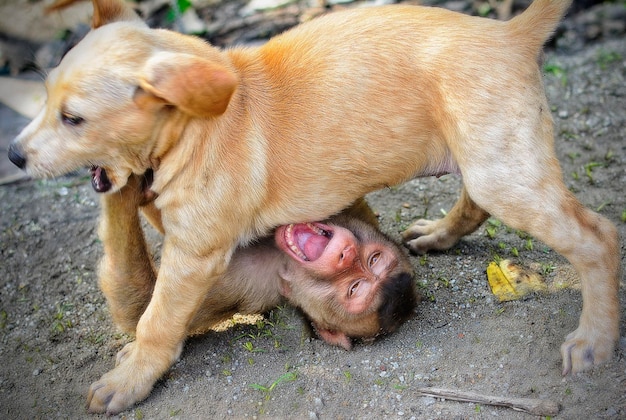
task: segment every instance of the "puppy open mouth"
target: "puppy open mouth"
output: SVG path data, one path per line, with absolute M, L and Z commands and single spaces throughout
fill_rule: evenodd
M 333 235 L 333 233 L 330 227 L 316 223 L 304 223 L 300 224 L 291 224 L 284 227 L 283 237 L 286 244 L 290 251 L 298 258 L 303 261 L 315 261 L 322 255 Z
M 94 190 L 99 193 L 104 193 L 110 190 L 112 186 L 111 182 L 108 177 L 105 169 L 99 166 L 92 166 L 90 170 L 91 176 L 91 183 Z

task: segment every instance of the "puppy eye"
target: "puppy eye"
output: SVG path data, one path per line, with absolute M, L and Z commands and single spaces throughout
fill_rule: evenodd
M 380 252 L 374 252 L 369 258 L 368 263 L 369 267 L 372 267 L 380 260 L 381 254 Z
M 77 126 L 84 122 L 83 118 L 72 114 L 66 113 L 62 113 L 61 118 L 63 123 L 70 126 Z

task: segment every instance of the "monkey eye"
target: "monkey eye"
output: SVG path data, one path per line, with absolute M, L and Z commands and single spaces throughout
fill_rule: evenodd
M 349 298 L 353 297 L 360 285 L 361 281 L 362 280 L 358 280 L 356 281 L 350 285 L 348 292 L 348 296 Z
M 368 260 L 368 265 L 370 268 L 374 266 L 379 261 L 381 257 L 381 253 L 379 252 L 375 252 L 371 254 Z

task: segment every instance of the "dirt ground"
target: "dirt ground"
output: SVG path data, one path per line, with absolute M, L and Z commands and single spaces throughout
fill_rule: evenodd
M 533 416 L 506 408 L 421 396 L 416 389 L 427 386 L 499 396 L 547 399 L 561 404 L 560 419 L 626 418 L 626 295 L 623 277 L 620 292 L 622 310 L 621 339 L 612 361 L 583 374 L 562 378 L 559 345 L 576 326 L 582 303 L 575 274 L 568 262 L 535 240 L 491 220 L 448 252 L 412 258 L 420 291 L 425 297 L 414 317 L 396 333 L 369 345 L 357 345 L 350 353 L 310 338 L 303 322 L 292 308 L 280 308 L 253 324 L 234 322 L 231 329 L 188 340 L 180 359 L 157 385 L 148 399 L 117 417 L 133 419 L 198 418 L 357 418 L 474 419 L 488 418 L 525 419 Z M 132 338 L 116 332 L 97 284 L 96 269 L 102 250 L 96 235 L 98 199 L 84 173 L 49 181 L 24 181 L 0 186 L 0 417 L 8 419 L 86 418 L 85 397 L 89 384 L 113 367 L 115 353 Z M 611 219 L 618 226 L 622 240 L 622 262 L 626 241 L 626 44 L 624 36 L 595 42 L 567 54 L 547 53 L 545 81 L 556 124 L 556 144 L 566 183 L 584 204 Z M 439 217 L 454 204 L 461 180 L 451 175 L 440 178 L 417 180 L 372 194 L 367 199 L 379 214 L 384 230 L 399 240 L 399 232 L 416 217 Z M 551 291 L 520 301 L 499 303 L 489 290 L 485 271 L 488 263 L 498 257 L 511 259 L 542 273 Z M 14 136 L 27 121 L 6 108 L 0 108 L 0 135 L 5 139 Z

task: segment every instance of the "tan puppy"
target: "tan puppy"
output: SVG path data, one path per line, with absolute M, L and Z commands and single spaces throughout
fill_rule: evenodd
M 93 185 L 100 193 L 122 189 L 129 175 L 155 168 L 154 191 L 159 194 L 156 205 L 162 212 L 165 233 L 161 265 L 152 298 L 137 326 L 136 341 L 126 346 L 120 354 L 117 367 L 93 384 L 88 395 L 90 411 L 116 413 L 147 397 L 153 385 L 180 354 L 186 330 L 208 290 L 225 269 L 235 247 L 286 223 L 327 218 L 370 191 L 416 177 L 455 172 L 463 175 L 464 187 L 461 198 L 446 218 L 435 222 L 418 221 L 404 234 L 409 247 L 416 252 L 446 248 L 479 226 L 490 213 L 515 229 L 523 229 L 564 255 L 575 266 L 582 280 L 583 306 L 579 326 L 562 345 L 563 373 L 579 371 L 611 358 L 618 335 L 618 299 L 619 249 L 616 229 L 609 221 L 582 206 L 564 185 L 553 147 L 553 125 L 538 66 L 540 49 L 569 5 L 571 0 L 537 0 L 521 15 L 507 22 L 471 17 L 436 8 L 397 6 L 358 9 L 327 15 L 282 34 L 261 47 L 221 51 L 196 38 L 146 27 L 121 0 L 94 0 L 93 29 L 49 74 L 47 105 L 16 139 L 9 152 L 10 159 L 34 177 L 54 176 L 85 166 L 93 166 Z

